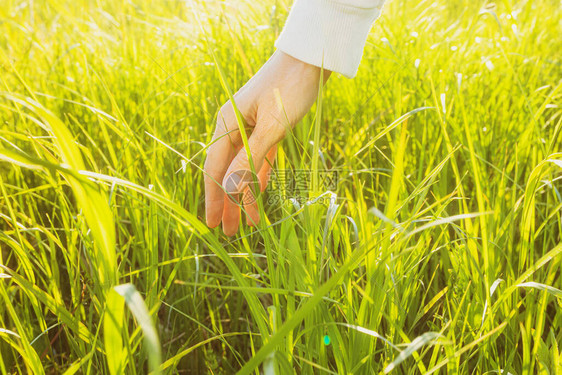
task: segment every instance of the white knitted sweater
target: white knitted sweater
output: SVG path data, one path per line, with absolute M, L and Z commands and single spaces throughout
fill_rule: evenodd
M 293 57 L 310 64 L 332 71 L 340 73 L 347 77 L 351 78 L 355 76 L 363 54 L 363 50 L 370 27 L 380 14 L 385 0 L 295 0 L 283 30 L 275 44 L 276 48 Z

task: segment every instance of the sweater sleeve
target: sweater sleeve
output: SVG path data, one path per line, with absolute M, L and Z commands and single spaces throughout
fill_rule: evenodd
M 385 0 L 295 0 L 288 17 L 283 30 L 276 42 L 275 47 L 288 55 L 315 66 L 323 66 L 324 69 L 340 73 L 349 78 L 355 77 L 361 60 L 365 43 L 371 26 L 380 14 Z

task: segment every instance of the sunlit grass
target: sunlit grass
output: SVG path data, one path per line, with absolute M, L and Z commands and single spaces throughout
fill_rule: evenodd
M 557 1 L 483 3 L 466 1 L 391 1 L 372 31 L 358 75 L 353 81 L 334 75 L 322 91 L 321 100 L 281 145 L 276 170 L 337 170 L 338 188 L 329 192 L 317 183 L 297 200 L 274 200 L 273 190 L 261 197 L 262 219 L 257 229 L 244 226 L 236 237 L 228 238 L 204 225 L 202 165 L 219 106 L 267 60 L 291 2 L 233 2 L 4 0 L 0 14 L 0 373 L 129 373 L 324 373 L 347 374 L 396 373 L 467 373 L 562 374 L 562 247 L 560 237 L 562 226 L 562 72 L 559 5 Z

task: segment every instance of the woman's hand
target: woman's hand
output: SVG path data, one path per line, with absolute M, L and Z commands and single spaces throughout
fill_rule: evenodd
M 283 139 L 289 130 L 304 117 L 316 99 L 319 88 L 321 69 L 296 59 L 278 50 L 262 67 L 234 96 L 237 107 L 248 126 L 253 128 L 247 139 L 255 170 L 258 175 L 261 191 L 265 190 L 270 170 L 276 154 L 277 143 Z M 242 141 L 232 104 L 229 100 L 219 111 L 216 127 L 211 144 L 208 149 L 204 167 L 206 220 L 208 226 L 214 228 L 222 222 L 223 232 L 230 237 L 237 232 L 240 219 L 240 206 L 233 197 L 246 196 L 241 200 L 248 202 L 244 206 L 249 226 L 259 222 L 259 213 L 255 199 L 245 199 L 253 195 L 247 184 L 252 181 L 250 165 Z M 324 70 L 323 83 L 328 79 L 330 72 Z

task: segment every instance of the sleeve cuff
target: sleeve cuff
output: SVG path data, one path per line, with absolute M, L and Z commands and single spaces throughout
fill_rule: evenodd
M 282 32 L 275 44 L 276 48 L 289 55 L 304 62 L 332 71 L 337 72 L 349 78 L 355 77 L 361 60 L 365 43 L 370 29 L 373 23 L 380 14 L 384 0 L 359 1 L 366 6 L 360 7 L 332 0 L 295 0 Z

